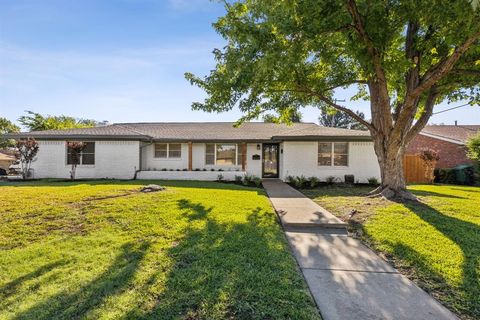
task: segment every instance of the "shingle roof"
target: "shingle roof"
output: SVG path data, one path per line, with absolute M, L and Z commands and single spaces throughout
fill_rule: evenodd
M 370 140 L 370 135 L 368 131 L 352 130 L 326 127 L 322 127 L 312 123 L 295 123 L 291 125 L 256 122 L 243 123 L 240 127 L 235 127 L 233 122 L 178 122 L 176 123 L 122 123 L 99 127 L 91 128 L 41 131 L 24 133 L 13 135 L 17 138 L 34 137 L 38 139 L 74 139 L 89 138 L 151 140 L 213 141 L 231 141 L 235 140 L 242 141 L 291 140 L 306 139 L 324 137 L 333 137 L 364 140 Z
M 421 133 L 434 137 L 452 140 L 462 144 L 465 144 L 469 137 L 476 134 L 480 129 L 480 125 L 428 125 L 423 129 Z

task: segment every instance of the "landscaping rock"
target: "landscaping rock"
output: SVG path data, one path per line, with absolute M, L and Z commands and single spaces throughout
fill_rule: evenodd
M 154 184 L 149 184 L 149 185 L 142 187 L 143 188 L 139 191 L 147 193 L 150 192 L 156 192 L 166 190 L 166 188 L 162 186 Z

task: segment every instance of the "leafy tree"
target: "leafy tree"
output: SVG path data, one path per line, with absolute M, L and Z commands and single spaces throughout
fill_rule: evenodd
M 319 109 L 321 110 L 319 118 L 319 124 L 328 127 L 346 128 L 348 129 L 361 130 L 367 130 L 367 127 L 358 121 L 347 114 L 342 112 L 340 112 L 335 109 L 323 106 Z M 360 118 L 365 119 L 365 114 L 357 110 L 356 113 Z
M 5 135 L 3 134 L 19 132 L 20 128 L 6 118 L 0 117 L 0 136 Z M 3 139 L 1 136 L 0 138 L 0 149 L 3 149 L 9 147 L 14 147 L 15 145 L 15 140 L 11 139 Z
M 466 145 L 467 147 L 467 156 L 472 160 L 478 161 L 480 164 L 480 130 L 477 134 L 469 138 Z
M 67 142 L 67 144 L 68 149 L 71 162 L 71 166 L 70 177 L 72 181 L 75 180 L 76 172 L 77 165 L 80 164 L 80 159 L 82 151 L 86 148 L 86 143 L 82 142 L 71 141 Z
M 302 122 L 302 115 L 300 111 L 295 108 L 286 108 L 278 115 L 271 114 L 267 114 L 263 116 L 263 121 L 267 123 L 279 123 L 283 122 L 288 123 L 297 123 Z
M 33 138 L 28 138 L 26 139 L 17 141 L 16 146 L 18 151 L 19 159 L 21 164 L 22 176 L 23 179 L 27 179 L 30 175 L 30 171 L 31 163 L 34 161 L 39 150 L 39 145 L 37 141 Z
M 297 108 L 305 106 L 328 106 L 347 114 L 367 127 L 371 134 L 381 171 L 382 185 L 372 194 L 401 199 L 416 199 L 407 191 L 403 173 L 403 159 L 406 145 L 418 134 L 428 121 L 435 105 L 444 100 L 455 101 L 467 99 L 473 104 L 480 101 L 479 77 L 480 73 L 480 11 L 472 0 L 442 1 L 420 0 L 412 1 L 404 0 L 378 1 L 356 0 L 240 0 L 225 4 L 227 13 L 214 24 L 216 31 L 228 41 L 225 48 L 213 50 L 217 65 L 205 78 L 186 73 L 187 80 L 207 91 L 207 98 L 202 102 L 193 102 L 192 109 L 213 112 L 227 111 L 237 107 L 245 114 L 239 121 L 257 118 L 259 114 L 269 110 L 278 111 L 287 106 Z M 367 121 L 334 100 L 335 88 L 357 88 L 356 99 L 366 99 L 370 101 L 372 120 Z
M 97 121 L 88 119 L 79 119 L 72 117 L 63 115 L 57 116 L 46 115 L 46 116 L 30 111 L 26 111 L 27 115 L 22 116 L 17 120 L 30 131 L 55 130 L 77 128 L 85 128 L 97 126 L 98 122 Z

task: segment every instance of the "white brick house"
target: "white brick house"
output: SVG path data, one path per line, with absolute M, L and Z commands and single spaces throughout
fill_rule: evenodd
M 65 143 L 69 141 L 82 141 L 88 143 L 77 169 L 77 178 L 154 179 L 172 179 L 215 180 L 220 173 L 226 179 L 234 179 L 235 175 L 253 175 L 264 178 L 277 178 L 284 179 L 288 176 L 315 176 L 323 180 L 332 176 L 343 182 L 345 175 L 354 175 L 355 181 L 366 182 L 369 177 L 380 179 L 380 171 L 369 133 L 364 131 L 322 127 L 312 123 L 297 123 L 290 126 L 277 124 L 249 122 L 237 127 L 230 123 L 130 123 L 91 128 L 32 132 L 9 135 L 10 138 L 20 138 L 33 137 L 39 142 L 40 148 L 36 159 L 32 165 L 34 178 L 68 178 L 70 169 L 69 153 Z

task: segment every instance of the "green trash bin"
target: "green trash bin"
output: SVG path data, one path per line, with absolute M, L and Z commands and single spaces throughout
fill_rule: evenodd
M 473 185 L 474 183 L 474 169 L 472 165 L 460 165 L 452 169 L 455 173 L 455 181 L 457 184 L 468 185 Z

